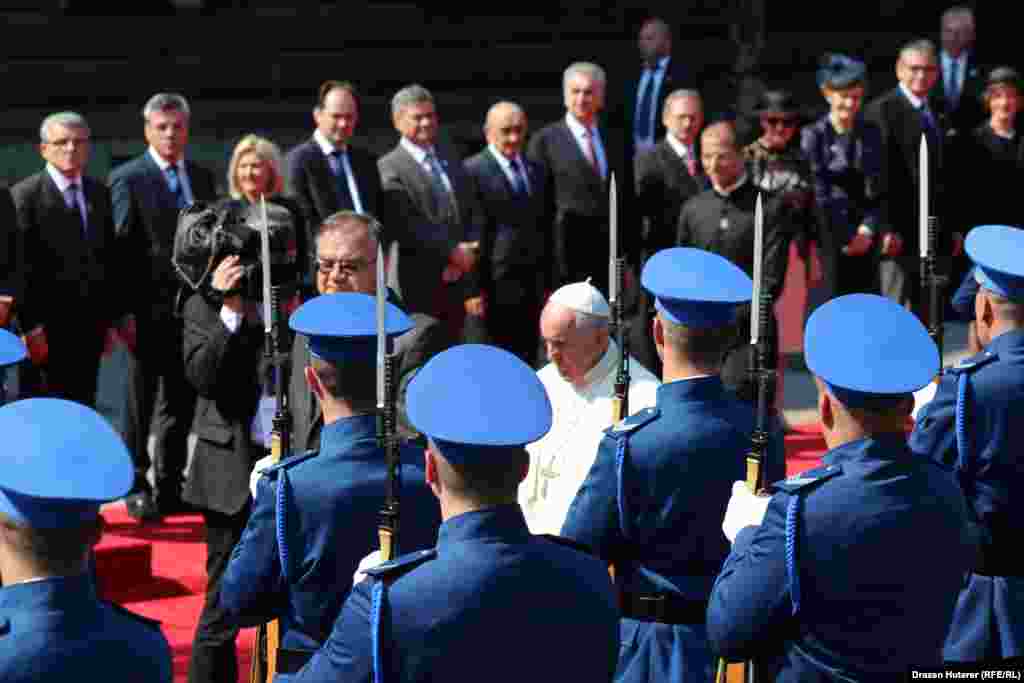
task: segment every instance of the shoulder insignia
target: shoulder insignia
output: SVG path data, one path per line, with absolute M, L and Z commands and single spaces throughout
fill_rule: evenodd
M 317 450 L 310 450 L 303 453 L 291 455 L 275 464 L 262 470 L 262 474 L 267 475 L 273 473 L 281 469 L 288 468 L 315 457 L 320 452 Z
M 387 577 L 394 578 L 399 574 L 414 568 L 437 557 L 437 553 L 436 549 L 429 549 L 407 554 L 393 560 L 381 564 L 375 567 L 367 569 L 364 573 L 370 576 L 377 578 Z
M 553 534 L 540 534 L 535 537 L 560 545 L 565 546 L 582 553 L 591 556 L 596 556 L 592 548 L 588 545 L 570 538 Z
M 605 434 L 613 437 L 619 434 L 628 433 L 633 431 L 651 422 L 660 416 L 660 409 L 656 407 L 648 407 L 637 412 L 620 421 L 616 424 L 606 429 Z
M 842 465 L 830 465 L 806 471 L 788 478 L 782 481 L 772 484 L 770 488 L 773 492 L 778 491 L 793 493 L 797 491 L 826 480 L 842 473 Z
M 984 351 L 975 355 L 961 360 L 949 369 L 951 373 L 958 374 L 966 372 L 969 373 L 991 362 L 998 360 L 998 353 L 990 351 Z
M 105 601 L 105 603 L 110 609 L 116 613 L 129 618 L 157 631 L 160 631 L 161 621 L 149 618 L 129 610 L 114 602 Z

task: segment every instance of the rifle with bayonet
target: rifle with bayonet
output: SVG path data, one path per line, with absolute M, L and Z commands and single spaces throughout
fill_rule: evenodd
M 926 134 L 922 133 L 919 148 L 919 237 L 921 286 L 928 291 L 927 315 L 929 335 L 938 348 L 940 361 L 942 357 L 943 343 L 943 323 L 944 303 L 942 297 L 947 278 L 940 270 L 937 254 L 938 248 L 938 218 L 929 212 L 929 151 Z
M 291 290 L 283 284 L 272 284 L 270 249 L 270 236 L 265 197 L 261 196 L 262 229 L 261 234 L 261 261 L 264 329 L 265 335 L 264 356 L 271 364 L 274 381 L 275 401 L 275 413 L 273 417 L 268 454 L 274 464 L 290 452 L 290 439 L 291 417 L 288 405 L 287 376 L 290 348 L 284 316 L 284 303 Z M 280 647 L 280 623 L 276 619 L 260 626 L 257 633 L 256 648 L 252 662 L 250 677 L 250 683 L 272 683 L 276 674 L 277 654 Z
M 623 322 L 623 296 L 626 259 L 619 256 L 617 238 L 617 188 L 614 173 L 610 177 L 609 213 L 610 237 L 609 262 L 609 303 L 611 311 L 609 329 L 610 337 L 615 339 L 619 350 L 619 356 L 612 405 L 612 425 L 629 416 L 628 393 L 630 378 L 628 343 L 628 335 Z
M 769 318 L 772 306 L 771 294 L 765 290 L 763 280 L 763 250 L 764 234 L 762 197 L 760 193 L 756 199 L 755 214 L 753 288 L 751 306 L 751 335 L 752 359 L 750 372 L 756 387 L 756 413 L 754 430 L 751 435 L 751 448 L 746 457 L 746 486 L 756 495 L 765 495 L 764 460 L 769 440 L 768 425 L 769 401 L 776 377 L 769 359 Z M 746 683 L 758 683 L 754 659 L 742 663 L 742 680 Z M 719 659 L 716 676 L 716 683 L 725 683 L 727 671 L 725 659 Z
M 380 523 L 378 528 L 381 561 L 386 562 L 398 555 L 399 519 L 401 476 L 398 445 L 396 434 L 396 399 L 394 387 L 394 355 L 388 346 L 389 338 L 385 330 L 385 315 L 387 290 L 384 273 L 383 237 L 378 229 L 377 234 L 376 287 L 377 341 L 376 354 L 377 422 L 377 438 L 379 447 L 384 451 L 387 470 L 386 502 L 380 512 Z

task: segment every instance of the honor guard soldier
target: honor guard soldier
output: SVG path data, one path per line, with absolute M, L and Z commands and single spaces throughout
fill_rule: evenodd
M 840 296 L 817 309 L 807 322 L 804 345 L 807 366 L 815 376 L 818 393 L 817 408 L 828 450 L 821 466 L 773 485 L 771 497 L 753 495 L 742 482 L 735 483 L 722 529 L 734 545 L 711 594 L 707 617 L 708 637 L 715 652 L 729 660 L 754 659 L 759 681 L 906 681 L 910 670 L 942 666 L 942 645 L 957 596 L 975 549 L 967 530 L 967 511 L 952 472 L 912 453 L 906 443 L 906 426 L 915 391 L 935 378 L 940 356 L 925 328 L 913 314 L 889 299 L 864 293 Z
M 726 390 L 720 376 L 723 355 L 735 335 L 734 319 L 736 306 L 752 298 L 752 280 L 738 267 L 719 255 L 692 248 L 672 248 L 656 253 L 643 268 L 641 283 L 656 298 L 653 337 L 663 364 L 662 385 L 658 388 L 656 406 L 639 411 L 606 431 L 594 463 L 570 509 L 561 534 L 592 547 L 596 554 L 614 567 L 622 614 L 617 681 L 711 681 L 713 664 L 705 633 L 704 616 L 712 583 L 730 547 L 719 531 L 733 481 L 742 477 L 756 419 L 753 408 Z M 784 477 L 782 437 L 776 428 L 768 445 L 766 481 Z
M 325 640 L 351 586 L 351 578 L 361 559 L 377 547 L 378 514 L 385 500 L 387 468 L 376 434 L 375 354 L 377 349 L 375 297 L 357 293 L 338 293 L 318 296 L 298 308 L 288 321 L 292 329 L 309 337 L 310 364 L 302 370 L 319 401 L 324 420 L 319 450 L 293 456 L 254 474 L 255 488 L 253 511 L 221 582 L 221 603 L 243 627 L 278 619 L 281 624 L 281 645 L 276 661 L 278 673 L 294 673 Z M 440 521 L 437 505 L 425 484 L 421 450 L 404 446 L 401 451 L 402 548 L 408 551 L 433 547 Z M 386 303 L 385 330 L 390 339 L 412 328 L 412 320 L 396 307 Z
M 412 381 L 407 394 L 408 415 L 412 424 L 429 438 L 425 456 L 427 481 L 440 503 L 443 521 L 435 549 L 407 555 L 365 571 L 369 576 L 355 585 L 326 644 L 293 679 L 299 681 L 395 682 L 433 680 L 452 682 L 486 680 L 490 683 L 533 681 L 611 681 L 617 642 L 617 616 L 612 587 L 603 563 L 553 537 L 531 536 L 515 497 L 530 462 L 523 446 L 546 434 L 552 422 L 550 403 L 533 370 L 512 354 L 491 346 L 462 344 L 432 358 Z
M 0 679 L 6 683 L 45 683 L 93 678 L 114 682 L 147 681 L 170 683 L 172 679 L 171 650 L 157 623 L 100 600 L 88 569 L 90 550 L 102 534 L 101 503 L 123 497 L 131 487 L 134 475 L 130 456 L 121 439 L 103 417 L 81 404 L 55 398 L 21 400 L 0 408 L 0 428 L 7 445 L 0 453 Z
M 16 336 L 6 330 L 0 329 L 0 407 L 6 402 L 5 368 L 20 362 L 27 357 L 27 351 L 23 342 Z
M 968 501 L 970 529 L 980 544 L 980 553 L 959 596 L 944 651 L 946 662 L 991 665 L 1024 663 L 1024 565 L 1017 557 L 1017 544 L 1024 529 L 1024 463 L 1018 446 L 1024 441 L 1024 232 L 1017 227 L 989 225 L 973 228 L 965 243 L 979 287 L 974 303 L 977 334 L 983 350 L 943 372 L 934 399 L 922 408 L 910 440 L 911 450 L 953 469 Z

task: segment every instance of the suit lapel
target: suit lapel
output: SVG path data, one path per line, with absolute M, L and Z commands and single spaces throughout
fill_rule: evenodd
M 144 164 L 147 172 L 146 177 L 149 183 L 154 201 L 160 208 L 177 210 L 177 201 L 167 184 L 166 177 L 163 172 L 153 159 L 148 150 L 143 154 Z
M 577 165 L 580 169 L 580 177 L 589 183 L 603 186 L 603 182 L 597 171 L 586 157 L 567 123 L 563 119 L 557 129 L 561 133 L 560 137 L 562 149 L 560 153 L 565 158 L 575 159 Z M 604 138 L 602 132 L 602 143 Z
M 436 196 L 432 188 L 432 178 L 428 176 L 427 171 L 420 166 L 404 146 L 399 143 L 398 148 L 399 153 L 395 157 L 396 162 L 400 168 L 400 175 L 409 179 L 412 185 L 411 189 L 419 196 L 418 205 L 429 208 L 429 218 L 436 223 L 441 221 L 441 213 L 437 204 Z

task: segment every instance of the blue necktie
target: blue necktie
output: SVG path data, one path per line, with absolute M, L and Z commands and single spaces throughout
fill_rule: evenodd
M 435 197 L 438 203 L 439 208 L 447 206 L 448 210 L 448 214 L 453 220 L 457 220 L 458 213 L 454 198 L 444 181 L 443 173 L 440 162 L 436 156 L 432 153 L 427 153 L 426 158 L 434 181 L 435 191 Z
M 634 124 L 634 136 L 646 140 L 653 138 L 652 121 L 652 113 L 654 106 L 654 94 L 656 82 L 657 68 L 649 68 L 644 72 L 649 75 L 642 93 L 639 94 L 640 99 Z
M 70 201 L 70 208 L 76 216 L 82 227 L 82 233 L 84 237 L 88 238 L 88 228 L 85 216 L 79 196 L 80 187 L 77 183 L 73 183 L 68 186 L 67 190 Z
M 933 150 L 938 145 L 940 137 L 938 126 L 932 113 L 926 104 L 922 104 L 919 110 L 921 117 L 922 127 L 928 137 L 929 145 Z
M 334 174 L 341 204 L 343 208 L 354 210 L 356 209 L 349 187 L 348 178 L 343 158 L 344 152 L 339 150 L 335 150 L 330 153 L 329 157 L 331 161 L 332 170 Z
M 529 189 L 520 163 L 518 158 L 513 158 L 510 163 L 514 180 L 514 191 L 517 196 L 525 197 L 529 195 Z
M 175 196 L 177 208 L 184 208 L 187 204 L 183 187 L 177 171 L 176 166 L 172 165 L 167 168 L 166 173 L 167 180 L 170 191 Z

